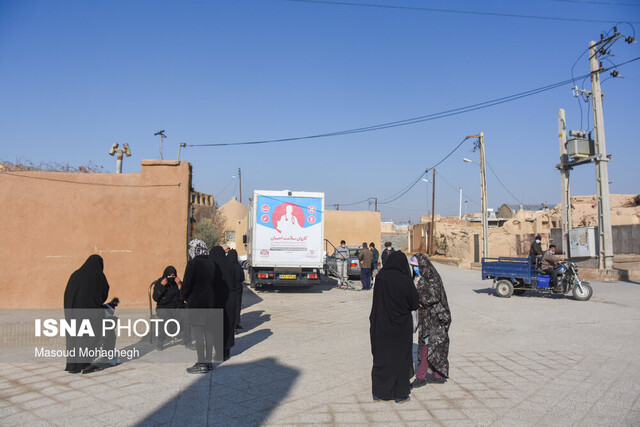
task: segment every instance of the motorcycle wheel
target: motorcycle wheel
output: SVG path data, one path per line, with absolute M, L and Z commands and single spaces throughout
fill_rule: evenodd
M 581 287 L 576 284 L 574 286 L 572 290 L 573 295 L 576 300 L 581 301 L 586 301 L 590 299 L 593 293 L 592 286 L 586 283 L 582 283 L 583 292 L 580 288 Z
M 514 290 L 513 285 L 510 281 L 506 280 L 501 280 L 497 282 L 496 287 L 496 294 L 498 297 L 509 298 L 513 294 Z

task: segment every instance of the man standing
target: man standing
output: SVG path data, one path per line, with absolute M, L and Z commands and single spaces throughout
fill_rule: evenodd
M 364 242 L 358 256 L 359 262 L 360 260 L 361 276 L 362 290 L 368 290 L 372 287 L 370 285 L 371 277 L 371 266 L 373 259 L 373 255 L 369 249 L 367 244 L 368 243 Z
M 345 240 L 341 240 L 340 245 L 334 252 L 334 257 L 336 258 L 336 262 L 338 278 L 338 286 L 346 285 L 346 282 L 348 278 L 347 269 L 348 268 L 349 250 L 346 246 Z
M 378 262 L 380 258 L 379 252 L 375 247 L 374 241 L 369 244 L 369 250 L 370 250 L 372 254 L 371 274 L 372 280 L 371 278 L 372 284 L 375 284 L 375 276 L 377 275 L 378 263 Z
M 549 250 L 545 253 L 542 259 L 541 268 L 544 273 L 551 276 L 550 287 L 557 289 L 557 274 L 555 268 L 558 264 L 564 261 L 564 258 L 558 255 L 555 255 L 556 250 L 556 246 L 552 244 L 549 246 Z
M 529 255 L 530 259 L 531 257 L 535 258 L 535 257 L 543 255 L 544 253 L 541 246 L 541 234 L 536 234 L 535 239 L 532 243 L 530 247 L 530 251 Z
M 381 256 L 381 260 L 384 267 L 384 265 L 389 255 L 394 252 L 394 250 L 391 242 L 385 242 L 384 247 L 385 245 L 385 248 L 382 253 Z

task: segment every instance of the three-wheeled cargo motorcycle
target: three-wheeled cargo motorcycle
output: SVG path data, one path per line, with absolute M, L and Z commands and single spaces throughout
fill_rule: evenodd
M 493 279 L 496 295 L 500 297 L 509 298 L 512 294 L 521 295 L 528 290 L 552 294 L 567 294 L 571 292 L 577 301 L 586 301 L 590 299 L 593 293 L 592 288 L 588 281 L 579 279 L 577 266 L 572 261 L 567 261 L 556 267 L 558 288 L 549 288 L 550 276 L 544 273 L 537 268 L 536 258 L 525 258 L 500 257 L 496 258 L 482 258 L 482 279 Z

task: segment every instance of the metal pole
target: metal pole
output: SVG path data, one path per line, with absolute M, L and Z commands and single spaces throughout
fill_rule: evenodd
M 239 188 L 239 200 L 241 204 L 242 202 L 242 188 L 241 173 L 241 169 L 239 166 L 238 170 Z
M 186 143 L 179 143 L 179 147 L 177 159 L 179 162 L 180 158 L 181 150 L 182 147 L 186 147 Z
M 596 158 L 596 168 L 597 190 L 599 221 L 599 268 L 609 270 L 613 269 L 613 254 L 612 233 L 610 199 L 608 171 L 608 161 L 606 147 L 604 124 L 601 86 L 600 85 L 600 67 L 597 55 L 597 47 L 595 41 L 591 41 L 589 44 L 592 102 L 593 108 L 593 117 L 595 140 L 595 154 L 600 156 Z
M 429 238 L 428 253 L 429 255 L 433 255 L 435 251 L 435 246 L 433 242 L 434 235 L 435 219 L 435 172 L 435 168 L 431 170 L 433 171 L 432 178 L 432 198 L 431 221 Z
M 565 109 L 558 109 L 558 126 L 561 174 L 561 204 L 562 226 L 562 239 L 563 251 L 565 258 L 569 258 L 569 242 L 568 233 L 571 228 L 571 215 L 570 192 L 570 172 L 571 168 L 565 165 L 568 161 L 566 142 L 567 142 L 566 131 Z
M 122 172 L 123 153 L 121 149 L 118 149 L 117 152 L 117 160 L 116 173 L 121 174 Z
M 462 187 L 459 187 L 459 193 L 460 191 L 459 200 L 459 219 L 461 219 L 462 215 Z
M 375 212 L 378 212 L 378 202 L 377 197 L 374 198 L 375 202 Z
M 486 180 L 485 150 L 484 143 L 484 133 L 480 131 L 479 138 L 481 183 L 482 226 L 483 228 L 483 249 L 482 247 L 483 258 L 489 257 L 489 249 L 488 240 L 489 236 L 488 231 L 488 220 L 487 216 L 488 210 Z

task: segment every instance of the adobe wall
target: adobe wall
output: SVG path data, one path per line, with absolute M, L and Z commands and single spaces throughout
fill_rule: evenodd
M 333 245 L 338 246 L 341 240 L 345 240 L 348 246 L 359 246 L 364 242 L 370 243 L 375 242 L 377 250 L 380 250 L 379 243 L 381 240 L 381 216 L 379 212 L 363 211 L 347 211 L 325 210 L 325 239 L 329 240 Z M 328 250 L 330 255 L 333 253 L 333 248 L 329 246 Z
M 148 307 L 148 288 L 150 283 L 161 275 L 166 265 L 174 265 L 182 277 L 186 264 L 187 231 L 191 166 L 186 162 L 151 160 L 143 160 L 140 173 L 121 174 L 103 173 L 22 172 L 0 173 L 0 199 L 4 208 L 0 225 L 0 274 L 3 278 L 0 284 L 2 298 L 0 308 L 62 308 L 64 291 L 70 274 L 81 266 L 90 254 L 98 253 L 104 258 L 104 270 L 110 285 L 109 297 L 119 296 L 122 307 Z

